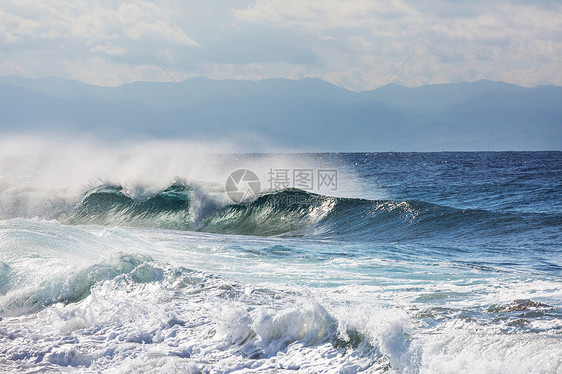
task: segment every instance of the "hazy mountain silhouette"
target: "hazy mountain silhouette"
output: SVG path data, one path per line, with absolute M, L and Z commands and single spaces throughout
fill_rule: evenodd
M 116 87 L 103 87 L 55 78 L 28 79 L 15 76 L 0 77 L 0 128 L 3 134 L 27 133 L 50 134 L 86 134 L 110 141 L 135 138 L 229 139 L 220 126 L 225 128 L 249 151 L 425 151 L 460 150 L 562 150 L 562 87 L 553 86 L 523 87 L 501 82 L 481 81 L 470 83 L 433 85 L 411 88 L 391 84 L 377 90 L 355 93 L 318 79 L 291 80 L 273 79 L 255 81 L 190 78 L 180 83 L 137 82 Z M 190 94 L 205 108 L 195 103 Z

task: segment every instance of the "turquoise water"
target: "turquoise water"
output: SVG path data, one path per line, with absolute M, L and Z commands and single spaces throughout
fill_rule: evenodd
M 156 372 L 325 372 L 497 373 L 560 372 L 562 368 L 562 230 L 562 152 L 393 153 L 219 156 L 207 166 L 222 170 L 214 180 L 193 177 L 187 162 L 157 184 L 146 175 L 125 178 L 107 177 L 97 168 L 86 182 L 62 178 L 48 185 L 33 177 L 24 189 L 3 174 L 0 246 L 0 364 L 9 371 Z M 337 170 L 337 187 L 329 190 L 312 187 L 307 191 L 289 186 L 268 191 L 267 174 L 273 170 Z M 261 192 L 240 202 L 229 201 L 223 184 L 230 172 L 240 167 L 254 170 L 261 180 Z

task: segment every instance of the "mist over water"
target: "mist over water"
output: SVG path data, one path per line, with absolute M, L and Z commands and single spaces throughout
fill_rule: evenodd
M 227 178 L 235 169 L 245 168 L 257 173 L 262 182 L 260 190 L 266 191 L 275 186 L 268 182 L 270 170 L 284 170 L 338 168 L 332 161 L 320 157 L 303 154 L 243 154 L 235 146 L 220 143 L 214 144 L 195 143 L 184 141 L 154 141 L 106 144 L 84 138 L 44 140 L 36 137 L 17 136 L 0 141 L 0 189 L 3 202 L 0 207 L 0 217 L 7 218 L 24 216 L 29 217 L 52 218 L 57 210 L 78 203 L 87 191 L 104 185 L 121 187 L 133 198 L 141 199 L 156 193 L 177 182 L 193 186 L 199 186 L 210 192 L 218 192 L 214 197 L 225 203 L 230 201 L 224 193 L 224 185 Z M 335 194 L 349 192 L 360 194 L 360 186 L 352 175 L 344 173 L 344 178 L 339 180 L 339 188 L 331 192 Z
M 562 213 L 562 156 L 561 152 L 463 153 L 243 154 L 222 144 L 194 144 L 187 142 L 130 142 L 117 148 L 84 139 L 46 141 L 19 137 L 0 141 L 0 367 L 9 372 L 43 371 L 120 372 L 408 372 L 412 373 L 483 372 L 557 372 L 561 369 L 560 336 L 562 332 L 561 243 Z M 248 169 L 260 178 L 259 192 L 240 201 L 230 200 L 225 183 L 235 170 Z M 315 178 L 309 189 L 295 188 L 294 171 L 307 171 Z M 337 172 L 337 185 L 319 185 L 318 172 Z M 286 170 L 289 185 L 279 183 Z

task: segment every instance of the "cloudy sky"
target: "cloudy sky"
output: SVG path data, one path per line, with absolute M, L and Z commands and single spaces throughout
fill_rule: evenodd
M 152 60 L 151 55 L 179 80 L 194 76 L 204 76 L 212 78 L 257 79 L 276 77 L 294 78 L 317 77 L 353 90 L 372 89 L 382 84 L 401 65 L 411 57 L 391 81 L 408 86 L 417 86 L 422 84 L 473 81 L 481 79 L 501 80 L 526 86 L 545 84 L 562 85 L 562 2 L 545 0 L 531 2 L 520 0 L 509 1 L 499 0 L 460 2 L 440 0 L 419 1 L 317 0 L 238 0 L 230 1 L 182 0 L 155 1 L 75 0 L 5 0 L 0 3 L 0 75 L 19 75 L 27 77 L 57 76 L 94 84 L 115 85 L 138 80 L 170 80 L 165 72 Z

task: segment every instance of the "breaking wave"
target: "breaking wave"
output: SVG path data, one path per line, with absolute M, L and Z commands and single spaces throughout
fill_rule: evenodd
M 511 233 L 551 225 L 562 218 L 551 214 L 511 213 L 472 209 L 459 209 L 421 201 L 370 200 L 327 196 L 296 189 L 288 189 L 265 193 L 246 202 L 225 204 L 197 191 L 194 187 L 178 181 L 164 189 L 152 194 L 138 198 L 132 196 L 121 186 L 104 185 L 88 191 L 80 202 L 69 211 L 57 214 L 56 218 L 63 223 L 189 230 L 228 234 L 263 236 L 310 236 L 332 238 L 344 237 L 363 238 L 414 238 L 439 235 L 463 236 L 485 231 L 487 235 L 500 235 L 506 232 Z

